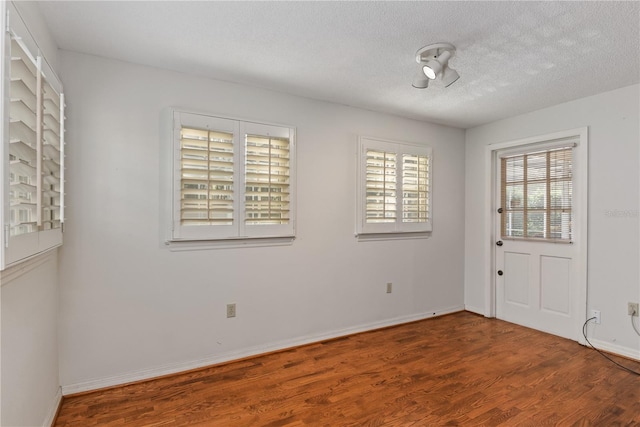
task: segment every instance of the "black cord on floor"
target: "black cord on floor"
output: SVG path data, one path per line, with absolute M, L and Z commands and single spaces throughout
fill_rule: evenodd
M 589 345 L 589 346 L 595 350 L 601 355 L 619 367 L 627 371 L 632 374 L 639 376 L 640 376 L 640 372 L 635 371 L 620 364 L 609 357 L 604 353 L 591 344 L 587 337 L 586 330 L 587 324 L 592 320 L 596 319 L 596 317 L 592 317 L 592 318 L 587 319 L 583 325 L 583 335 L 586 341 Z

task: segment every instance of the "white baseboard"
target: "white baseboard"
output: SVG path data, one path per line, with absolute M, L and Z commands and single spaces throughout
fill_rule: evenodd
M 99 378 L 83 382 L 62 386 L 62 395 L 67 395 L 95 390 L 134 382 L 205 367 L 257 355 L 299 346 L 358 333 L 448 314 L 465 310 L 464 306 L 460 305 L 406 316 L 402 316 L 394 318 L 314 335 L 305 336 L 264 345 L 251 347 L 231 352 L 211 356 L 196 360 L 175 363 L 104 378 Z
M 594 347 L 600 350 L 615 354 L 632 359 L 640 361 L 640 350 L 630 348 L 591 338 L 588 339 Z
M 484 309 L 468 305 L 465 305 L 465 310 L 470 312 L 484 316 L 486 316 Z
M 52 427 L 55 421 L 55 418 L 62 401 L 62 391 L 60 387 L 59 387 L 53 402 L 42 425 L 45 427 Z

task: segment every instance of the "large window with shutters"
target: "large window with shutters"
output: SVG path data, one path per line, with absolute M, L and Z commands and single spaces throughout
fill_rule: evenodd
M 511 155 L 505 155 L 500 158 L 501 182 L 501 235 L 503 239 L 529 239 L 568 242 L 572 241 L 572 198 L 573 182 L 572 165 L 573 143 L 569 143 L 548 149 Z
M 2 165 L 4 186 L 2 195 L 3 203 L 3 246 L 2 268 L 6 267 L 62 244 L 62 226 L 64 218 L 64 97 L 61 83 L 41 53 L 36 42 L 31 36 L 14 5 L 7 4 L 10 25 L 2 32 L 4 39 L 3 75 L 7 76 L 2 85 L 3 139 L 3 157 L 7 162 Z
M 258 123 L 184 112 L 173 111 L 173 135 L 174 139 L 173 160 L 174 167 L 173 190 L 172 241 L 182 241 L 293 237 L 295 233 L 295 130 L 290 127 Z
M 360 137 L 358 149 L 358 193 L 356 234 L 360 235 L 384 233 L 412 233 L 428 232 L 432 230 L 431 185 L 432 152 L 430 147 L 426 146 L 364 137 Z

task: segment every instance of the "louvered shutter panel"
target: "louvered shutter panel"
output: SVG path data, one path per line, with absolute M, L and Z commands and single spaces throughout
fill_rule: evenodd
M 295 170 L 291 160 L 295 158 L 294 129 L 278 126 L 248 122 L 241 122 L 240 129 L 244 139 L 244 155 L 243 170 L 244 186 L 243 211 L 244 219 L 240 228 L 240 235 L 251 237 L 268 237 L 291 236 L 295 234 L 294 220 L 295 197 Z
M 209 129 L 196 129 L 189 127 L 181 127 L 181 213 L 180 220 L 182 225 L 232 225 L 234 218 L 234 167 L 233 134 L 224 132 L 213 131 Z
M 397 195 L 397 154 L 393 153 L 370 149 L 366 151 L 366 217 L 365 222 L 370 224 L 385 223 L 396 223 Z
M 61 227 L 62 213 L 62 169 L 61 162 L 63 146 L 62 133 L 64 110 L 64 106 L 61 95 L 55 91 L 51 84 L 42 76 L 42 129 L 42 156 L 41 171 L 42 181 L 41 185 L 42 193 L 41 201 L 42 205 L 41 222 L 43 230 L 57 229 Z
M 245 170 L 245 223 L 250 225 L 267 224 L 288 224 L 290 209 L 290 170 L 289 153 L 290 143 L 289 139 L 257 135 L 246 135 Z
M 429 221 L 429 165 L 430 159 L 427 155 L 406 154 L 402 154 L 402 164 L 403 222 L 422 223 Z
M 237 237 L 237 221 L 238 217 L 237 190 L 238 174 L 236 170 L 238 162 L 238 126 L 236 121 L 196 114 L 174 111 L 174 163 L 175 167 L 174 180 L 174 206 L 172 239 L 181 240 L 194 240 Z
M 38 73 L 36 61 L 16 38 L 12 37 L 11 43 L 10 80 L 10 104 L 9 108 L 10 124 L 9 134 L 10 190 L 10 237 L 38 231 L 37 222 L 38 178 L 37 174 L 38 162 L 38 129 L 37 122 L 38 114 L 37 77 Z

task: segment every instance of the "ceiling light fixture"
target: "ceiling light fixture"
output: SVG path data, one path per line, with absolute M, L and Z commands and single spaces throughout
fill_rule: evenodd
M 443 71 L 442 78 L 441 78 L 443 83 L 445 87 L 448 87 L 459 79 L 460 77 L 457 71 L 448 67 L 446 67 Z
M 414 88 L 423 89 L 427 88 L 430 80 L 425 74 L 422 69 L 419 69 L 414 77 L 412 85 Z
M 436 43 L 423 47 L 416 52 L 416 61 L 420 66 L 420 72 L 414 77 L 413 86 L 417 88 L 426 88 L 428 85 L 428 80 L 434 80 L 440 75 L 445 87 L 449 86 L 459 79 L 459 74 L 453 69 L 449 67 L 448 62 L 455 53 L 456 49 L 452 44 L 446 43 Z M 426 82 L 422 76 L 427 77 Z

